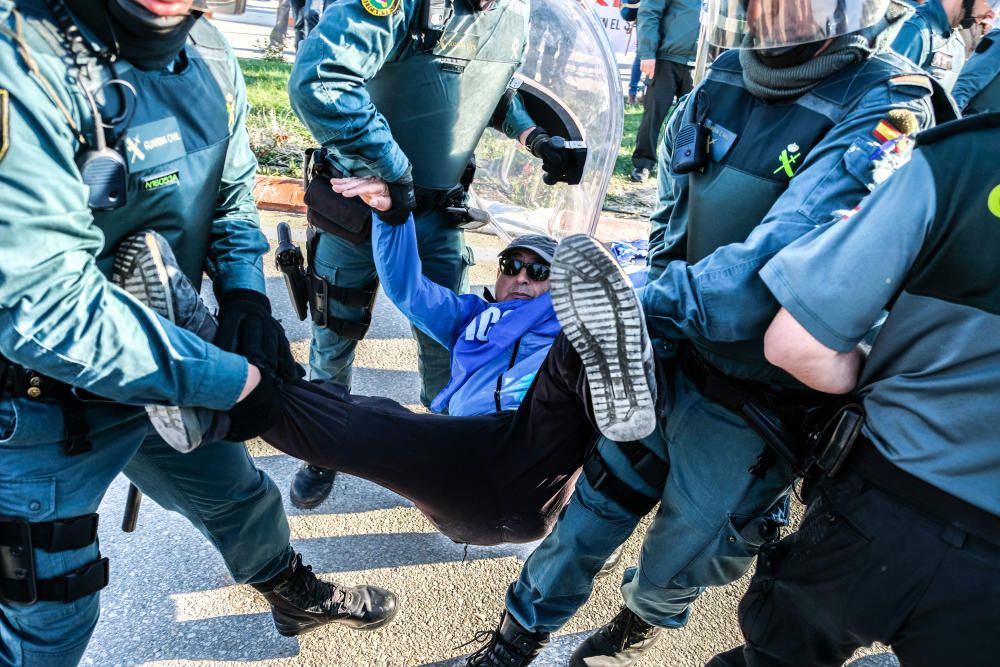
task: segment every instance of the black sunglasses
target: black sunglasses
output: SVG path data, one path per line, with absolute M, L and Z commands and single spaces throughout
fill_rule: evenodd
M 526 262 L 519 259 L 507 257 L 501 257 L 499 260 L 499 266 L 502 273 L 508 276 L 517 276 L 523 268 L 527 270 L 527 276 L 530 280 L 538 282 L 544 281 L 548 279 L 550 274 L 550 268 L 547 264 L 536 262 Z

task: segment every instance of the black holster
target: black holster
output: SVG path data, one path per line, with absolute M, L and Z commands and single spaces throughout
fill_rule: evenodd
M 851 397 L 832 396 L 809 390 L 775 388 L 755 382 L 731 377 L 718 370 L 698 354 L 689 344 L 682 348 L 679 358 L 682 370 L 698 391 L 709 400 L 721 405 L 742 418 L 757 434 L 765 444 L 765 449 L 749 472 L 762 479 L 778 459 L 784 460 L 797 476 L 806 476 L 815 464 L 820 436 Z
M 308 270 L 304 273 L 305 288 L 312 322 L 318 326 L 326 328 L 343 337 L 355 340 L 362 340 L 370 327 L 374 305 L 378 292 L 379 282 L 377 278 L 370 283 L 359 288 L 350 288 L 334 285 L 316 273 L 314 259 L 320 236 L 316 231 L 316 227 L 310 226 L 307 233 L 307 250 Z M 349 307 L 363 308 L 361 320 L 348 320 L 330 315 L 330 303 L 331 299 Z
M 109 578 L 108 559 L 100 557 L 66 574 L 45 579 L 38 579 L 34 559 L 34 550 L 57 552 L 83 548 L 97 541 L 98 514 L 88 514 L 72 518 L 43 522 L 30 522 L 18 517 L 0 516 L 0 601 L 6 603 L 31 604 L 40 601 L 70 602 L 97 592 L 106 586 Z
M 347 197 L 334 191 L 328 181 L 332 178 L 341 178 L 345 176 L 333 166 L 325 149 L 321 148 L 310 148 L 305 153 L 303 176 L 303 182 L 305 190 L 304 201 L 307 207 L 307 221 L 324 231 L 338 236 L 356 244 L 365 243 L 371 239 L 372 210 L 361 199 L 354 197 Z

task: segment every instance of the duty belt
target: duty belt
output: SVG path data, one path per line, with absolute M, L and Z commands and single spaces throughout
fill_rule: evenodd
M 1000 517 L 971 504 L 916 477 L 895 465 L 881 454 L 871 440 L 863 434 L 859 434 L 843 467 L 854 472 L 883 491 L 925 514 L 958 527 L 991 543 L 1000 545 Z
M 705 398 L 722 406 L 742 418 L 765 443 L 766 448 L 750 471 L 756 477 L 763 478 L 778 456 L 787 462 L 797 473 L 801 473 L 807 457 L 806 436 L 812 429 L 823 425 L 831 409 L 846 401 L 840 397 L 831 397 L 809 390 L 778 387 L 728 376 L 710 364 L 689 345 L 684 345 L 679 356 L 680 368 L 686 377 Z
M 66 442 L 64 450 L 67 455 L 71 456 L 90 451 L 91 447 L 88 437 L 89 429 L 86 423 L 84 413 L 84 404 L 71 386 L 28 369 L 0 357 L 0 398 L 24 398 L 34 400 L 52 400 L 58 402 L 63 413 Z M 102 400 L 88 392 L 86 397 Z

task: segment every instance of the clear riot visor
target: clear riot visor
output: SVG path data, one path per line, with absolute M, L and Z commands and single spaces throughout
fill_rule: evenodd
M 210 12 L 216 14 L 236 15 L 245 13 L 246 7 L 246 0 L 194 0 L 192 7 L 194 11 Z
M 716 46 L 729 49 L 770 49 L 821 41 L 860 30 L 873 25 L 885 16 L 890 0 L 709 0 L 706 19 L 709 42 Z

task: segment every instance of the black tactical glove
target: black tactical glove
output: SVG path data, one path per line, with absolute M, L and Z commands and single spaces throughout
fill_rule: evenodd
M 543 182 L 549 185 L 553 185 L 566 178 L 571 159 L 565 145 L 566 141 L 562 136 L 550 137 L 541 127 L 535 127 L 525 139 L 525 147 L 536 157 L 542 160 L 543 166 Z
M 401 178 L 393 182 L 387 182 L 388 189 L 391 202 L 391 208 L 383 212 L 378 212 L 379 217 L 384 221 L 390 224 L 396 225 L 405 223 L 411 213 L 416 207 L 415 192 L 411 173 L 409 168 Z
M 223 293 L 220 302 L 219 331 L 214 342 L 221 349 L 239 354 L 264 371 L 268 371 L 281 378 L 300 379 L 304 373 L 300 366 L 295 362 L 282 326 L 272 315 L 269 300 L 264 294 L 248 289 L 234 289 Z
M 226 441 L 241 442 L 260 435 L 274 426 L 280 417 L 284 401 L 280 381 L 272 374 L 261 367 L 261 381 L 246 397 L 231 408 L 227 413 L 231 424 L 224 438 Z

